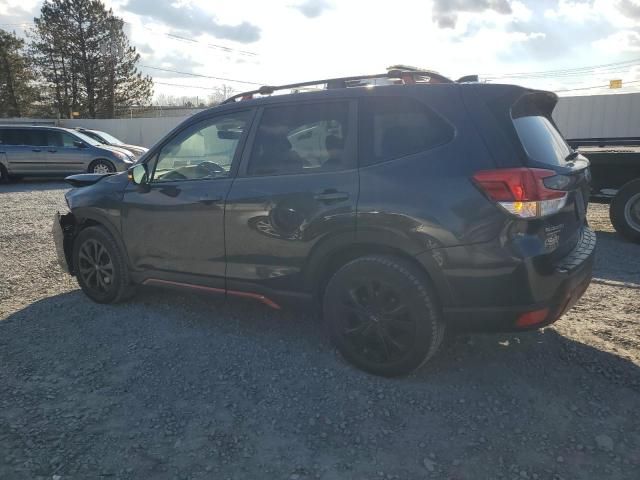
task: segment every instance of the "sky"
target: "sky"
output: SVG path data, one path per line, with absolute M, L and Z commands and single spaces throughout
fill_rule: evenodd
M 141 55 L 141 70 L 155 79 L 155 95 L 198 96 L 205 98 L 223 84 L 237 91 L 250 90 L 258 85 L 288 83 L 312 79 L 384 72 L 392 64 L 406 64 L 434 70 L 452 78 L 478 73 L 482 81 L 512 83 L 556 91 L 563 96 L 640 91 L 640 0 L 396 0 L 390 1 L 358 0 L 175 0 L 104 0 L 105 4 L 127 22 L 126 31 Z M 21 35 L 39 13 L 43 0 L 0 0 L 0 27 Z M 609 90 L 608 85 L 613 78 L 623 80 L 622 90 Z

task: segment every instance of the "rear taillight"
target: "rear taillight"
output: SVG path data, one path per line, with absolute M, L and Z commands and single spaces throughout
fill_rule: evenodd
M 505 169 L 488 170 L 477 172 L 473 177 L 474 182 L 491 200 L 497 203 L 508 212 L 520 218 L 534 218 L 543 217 L 560 211 L 566 204 L 568 192 L 548 187 L 545 183 L 545 179 L 556 176 L 556 172 L 552 170 L 529 168 L 509 168 Z

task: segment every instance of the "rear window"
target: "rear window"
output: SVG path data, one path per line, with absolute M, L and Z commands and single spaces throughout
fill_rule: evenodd
M 536 162 L 552 165 L 563 165 L 567 157 L 570 155 L 571 151 L 563 138 L 547 117 L 537 115 L 517 117 L 513 121 L 519 138 L 526 152 L 530 159 Z
M 359 138 L 360 166 L 370 165 L 425 151 L 448 142 L 454 137 L 454 129 L 435 113 L 414 99 L 403 97 L 372 97 L 361 101 L 359 108 Z
M 6 129 L 2 134 L 2 143 L 6 145 L 27 145 L 27 131 L 15 129 Z

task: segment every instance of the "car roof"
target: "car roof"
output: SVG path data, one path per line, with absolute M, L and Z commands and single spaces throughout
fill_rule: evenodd
M 70 133 L 77 133 L 76 130 L 63 127 L 52 126 L 46 125 L 34 125 L 12 124 L 0 124 L 0 128 L 17 129 L 49 130 L 62 131 Z
M 190 118 L 195 119 L 209 116 L 213 113 L 227 111 L 284 103 L 289 103 L 293 104 L 316 100 L 345 100 L 363 97 L 380 96 L 412 95 L 412 93 L 423 91 L 423 89 L 436 89 L 444 94 L 455 91 L 461 84 L 452 83 L 448 84 L 437 84 L 397 85 L 385 85 L 329 89 L 272 95 L 229 103 L 223 103 L 212 107 L 194 115 Z
M 428 89 L 442 95 L 457 95 L 461 89 L 467 88 L 476 90 L 478 94 L 486 94 L 489 98 L 506 90 L 535 91 L 525 87 L 509 84 L 461 83 L 450 83 L 424 84 L 413 84 L 362 86 L 345 88 L 327 89 L 272 95 L 220 104 L 193 115 L 191 119 L 203 118 L 219 112 L 251 108 L 276 104 L 288 103 L 293 104 L 316 100 L 344 100 L 380 96 L 409 96 L 418 95 Z

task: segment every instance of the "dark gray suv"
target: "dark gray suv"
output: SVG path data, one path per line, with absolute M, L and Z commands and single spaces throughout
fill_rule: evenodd
M 576 303 L 590 283 L 596 239 L 586 222 L 590 163 L 567 145 L 555 126 L 551 114 L 558 98 L 552 93 L 511 86 L 432 80 L 428 83 L 348 88 L 353 78 L 324 81 L 327 85 L 342 84 L 322 91 L 254 98 L 277 90 L 274 86 L 246 93 L 189 118 L 156 144 L 127 174 L 74 176 L 68 180 L 77 187 L 65 195 L 70 212 L 57 218 L 53 226 L 61 265 L 76 276 L 83 291 L 96 302 L 113 303 L 131 296 L 136 285 L 160 286 L 256 299 L 275 309 L 287 303 L 305 304 L 320 311 L 340 353 L 360 368 L 383 376 L 407 374 L 435 355 L 448 328 L 465 326 L 478 330 L 532 330 L 554 322 Z
M 60 176 L 78 173 L 113 173 L 119 171 L 124 171 L 134 163 L 135 159 L 134 155 L 126 149 L 103 145 L 97 141 L 77 131 L 56 127 L 32 126 L 0 126 L 0 182 L 11 177 L 36 176 Z

